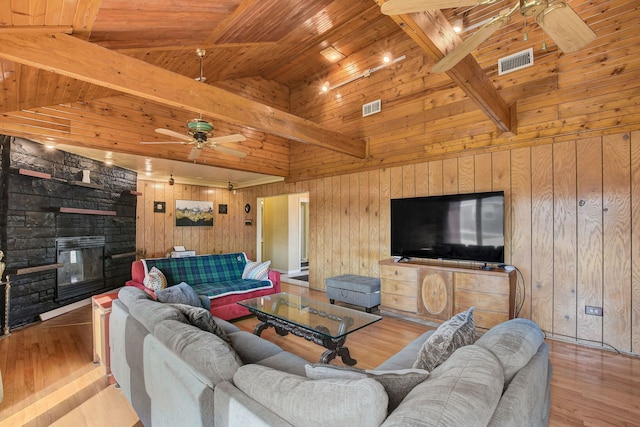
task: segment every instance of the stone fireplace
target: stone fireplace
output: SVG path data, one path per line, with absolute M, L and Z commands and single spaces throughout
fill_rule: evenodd
M 0 248 L 5 254 L 6 272 L 10 277 L 9 327 L 13 329 L 39 320 L 40 315 L 104 292 L 121 287 L 130 278 L 131 264 L 135 259 L 137 187 L 137 173 L 108 165 L 102 162 L 59 150 L 47 150 L 42 144 L 19 138 L 0 136 Z M 5 326 L 6 305 L 2 297 L 0 303 L 1 331 Z M 83 182 L 84 170 L 90 170 L 90 183 Z

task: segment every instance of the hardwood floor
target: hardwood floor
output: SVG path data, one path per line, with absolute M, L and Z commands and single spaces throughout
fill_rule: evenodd
M 0 405 L 0 426 L 137 426 L 141 425 L 120 389 L 107 384 L 102 368 L 92 364 L 92 335 L 90 305 L 56 318 L 14 331 L 7 337 L 0 338 L 0 364 L 4 385 L 4 400 Z M 640 358 L 549 340 L 553 368 L 551 426 L 640 426 Z M 352 357 L 358 360 L 358 367 L 373 368 L 430 327 L 386 315 L 382 320 L 351 335 L 347 341 Z M 318 360 L 324 349 L 299 337 L 291 336 L 281 337 L 271 329 L 263 333 L 263 337 L 313 362 Z M 284 291 L 324 299 L 324 293 L 293 285 L 283 284 Z M 255 318 L 246 318 L 236 322 L 241 329 L 252 331 L 256 323 Z

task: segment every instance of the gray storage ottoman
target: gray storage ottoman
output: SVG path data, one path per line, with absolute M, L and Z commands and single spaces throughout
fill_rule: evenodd
M 326 290 L 326 294 L 332 304 L 337 300 L 343 302 L 364 307 L 368 313 L 375 307 L 380 304 L 380 279 L 376 278 L 349 274 L 325 278 Z

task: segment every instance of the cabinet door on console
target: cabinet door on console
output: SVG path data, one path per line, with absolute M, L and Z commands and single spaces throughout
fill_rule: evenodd
M 452 287 L 453 277 L 453 273 L 449 271 L 431 271 L 428 269 L 420 269 L 420 282 L 418 302 L 418 314 L 428 317 L 441 320 L 447 320 L 453 316 L 453 291 Z

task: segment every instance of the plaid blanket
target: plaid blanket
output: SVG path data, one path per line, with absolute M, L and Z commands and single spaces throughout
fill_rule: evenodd
M 244 293 L 259 289 L 264 289 L 273 287 L 272 281 L 268 280 L 263 281 L 242 279 L 242 273 L 247 262 L 246 253 L 228 253 L 230 254 L 207 255 L 179 258 L 163 258 L 142 260 L 146 276 L 149 270 L 154 266 L 164 274 L 167 280 L 167 286 L 172 286 L 184 282 L 192 286 L 196 293 L 213 297 L 218 297 L 230 294 Z

